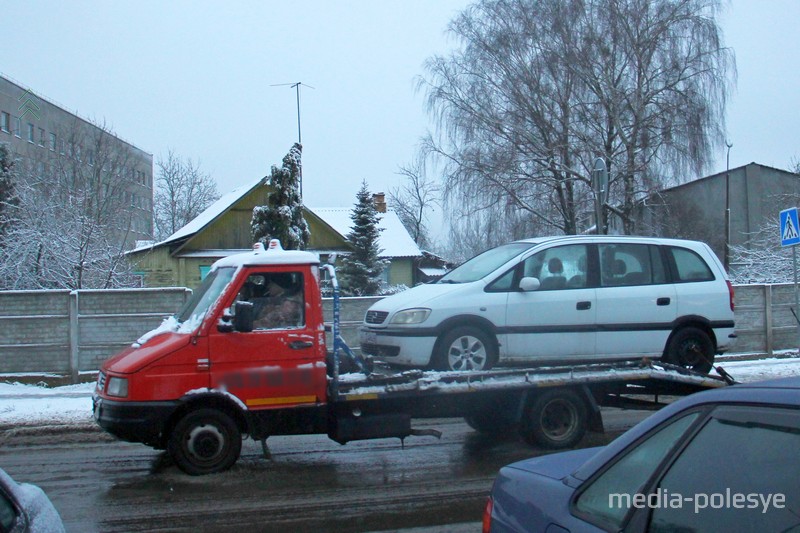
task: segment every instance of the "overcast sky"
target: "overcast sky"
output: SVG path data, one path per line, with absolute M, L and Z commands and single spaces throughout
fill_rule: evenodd
M 301 0 L 262 2 L 80 2 L 4 1 L 0 72 L 81 116 L 110 125 L 118 135 L 159 158 L 171 148 L 181 156 L 199 160 L 203 169 L 216 178 L 221 194 L 264 175 L 283 158 L 298 136 L 295 89 L 274 84 L 304 82 L 300 95 L 305 200 L 312 207 L 352 206 L 362 179 L 373 192 L 387 191 L 401 182 L 397 169 L 412 159 L 418 139 L 431 127 L 421 94 L 415 92 L 415 78 L 423 73 L 423 61 L 435 54 L 445 54 L 455 44 L 444 35 L 447 22 L 470 2 L 466 0 L 354 0 L 343 2 Z M 728 109 L 731 168 L 753 161 L 785 169 L 793 158 L 800 158 L 798 97 L 800 86 L 800 57 L 796 25 L 800 18 L 800 0 L 733 0 L 721 19 L 727 45 L 735 49 L 739 80 Z M 724 147 L 709 174 L 725 170 Z

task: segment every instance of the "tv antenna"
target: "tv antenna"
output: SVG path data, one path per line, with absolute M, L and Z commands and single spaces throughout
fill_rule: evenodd
M 270 86 L 276 87 L 281 86 L 288 86 L 296 89 L 297 113 L 298 139 L 298 143 L 302 145 L 301 134 L 300 105 L 300 86 L 306 87 L 312 89 L 316 89 L 309 85 L 305 84 L 301 82 L 292 83 L 274 84 Z

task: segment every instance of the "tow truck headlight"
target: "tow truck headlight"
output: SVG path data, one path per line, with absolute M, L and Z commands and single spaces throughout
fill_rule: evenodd
M 395 314 L 390 323 L 393 324 L 418 324 L 424 322 L 430 314 L 431 310 L 423 308 L 414 308 L 401 311 Z
M 114 377 L 110 377 L 108 381 L 107 391 L 106 391 L 109 396 L 122 397 L 128 397 L 128 380 L 125 378 Z

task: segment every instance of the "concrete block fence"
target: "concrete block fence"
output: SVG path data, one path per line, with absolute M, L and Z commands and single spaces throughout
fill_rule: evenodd
M 29 373 L 52 373 L 66 375 L 77 381 L 79 373 L 96 371 L 106 358 L 131 343 L 181 308 L 192 292 L 184 288 L 148 289 L 53 291 L 0 291 L 0 374 Z M 774 285 L 739 285 L 735 289 L 737 339 L 731 351 L 773 354 L 775 350 L 796 349 L 800 346 L 797 323 L 790 310 L 794 305 L 794 286 L 790 284 Z M 342 298 L 341 322 L 343 339 L 353 348 L 358 348 L 358 329 L 366 311 L 379 297 Z M 326 323 L 332 322 L 332 299 L 325 298 L 322 303 Z

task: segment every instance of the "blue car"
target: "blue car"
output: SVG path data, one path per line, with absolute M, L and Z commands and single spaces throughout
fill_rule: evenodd
M 800 532 L 800 376 L 756 383 L 737 385 L 694 394 L 669 405 L 637 425 L 605 447 L 570 451 L 521 461 L 500 469 L 484 512 L 483 532 L 544 532 L 551 533 L 617 531 L 684 532 L 748 531 L 769 532 Z

